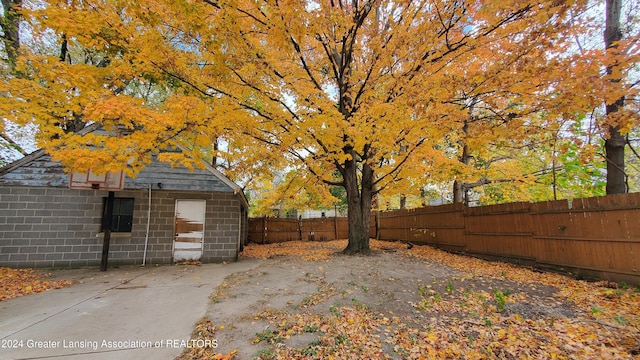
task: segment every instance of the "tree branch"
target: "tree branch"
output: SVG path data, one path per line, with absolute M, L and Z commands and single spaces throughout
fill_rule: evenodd
M 18 144 L 14 141 L 7 135 L 4 133 L 0 133 L 0 137 L 6 141 L 10 146 L 12 148 L 19 152 L 20 154 L 24 156 L 28 155 L 28 152 L 27 152 Z
M 639 154 L 631 143 L 630 139 L 628 134 L 627 133 L 626 140 L 627 144 L 635 156 L 639 159 L 640 159 L 640 154 Z
M 289 38 L 295 50 L 298 55 L 303 67 L 303 68 L 316 88 L 316 89 L 321 90 L 322 90 L 322 88 L 319 83 L 315 78 L 310 69 L 301 50 L 300 46 L 293 37 L 293 36 L 289 34 Z
M 381 182 L 385 179 L 390 176 L 394 176 L 399 172 L 402 167 L 408 160 L 413 153 L 414 152 L 425 143 L 426 139 L 420 139 L 412 148 L 411 150 L 407 151 L 403 159 L 387 173 L 381 176 L 373 182 L 374 186 L 378 185 Z M 373 192 L 374 194 L 380 191 L 382 189 L 378 189 Z

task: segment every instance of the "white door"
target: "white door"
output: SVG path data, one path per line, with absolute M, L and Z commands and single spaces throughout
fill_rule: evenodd
M 176 200 L 175 227 L 175 235 L 173 249 L 173 258 L 174 262 L 200 260 L 202 256 L 204 233 L 204 227 L 206 208 L 206 200 Z

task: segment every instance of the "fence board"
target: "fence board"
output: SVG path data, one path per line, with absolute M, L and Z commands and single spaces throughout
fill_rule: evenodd
M 332 217 L 305 219 L 294 219 L 262 217 L 261 218 L 249 218 L 249 241 L 260 244 L 265 244 L 299 240 L 325 241 L 348 238 L 348 219 L 345 217 Z M 372 216 L 370 227 L 370 236 L 374 239 L 377 235 L 376 218 Z
M 460 205 L 443 205 L 439 206 L 379 213 L 379 238 L 385 240 L 406 241 L 416 244 L 429 245 L 452 251 L 464 251 L 463 239 L 464 221 L 462 214 L 464 208 Z
M 273 243 L 290 241 L 299 239 L 300 237 L 298 222 L 296 219 L 274 218 L 262 217 L 264 218 L 252 219 L 249 222 L 249 238 L 252 242 L 265 244 L 266 243 Z
M 541 243 L 537 262 L 548 266 L 584 269 L 592 273 L 614 274 L 614 277 L 637 277 L 640 273 L 640 194 L 635 193 L 594 198 L 576 199 L 571 202 L 561 201 L 532 204 L 532 214 L 539 224 L 533 236 L 534 240 Z
M 534 258 L 534 251 L 529 240 L 532 234 L 532 228 L 529 203 L 521 202 L 470 208 L 464 209 L 464 220 L 466 247 L 467 252 L 491 258 L 511 258 L 519 262 L 532 262 Z
M 317 218 L 315 219 L 305 219 L 301 220 L 302 240 L 313 240 L 324 241 L 336 238 L 336 222 L 334 218 Z

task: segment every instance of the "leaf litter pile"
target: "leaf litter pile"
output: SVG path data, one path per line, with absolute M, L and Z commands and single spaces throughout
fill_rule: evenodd
M 372 257 L 344 256 L 337 253 L 347 245 L 345 240 L 324 242 L 294 242 L 265 245 L 251 244 L 244 249 L 243 256 L 266 260 L 252 270 L 231 275 L 212 294 L 207 317 L 196 326 L 194 337 L 217 338 L 218 347 L 209 349 L 189 349 L 178 359 L 456 359 L 640 359 L 640 290 L 623 284 L 578 281 L 558 274 L 542 273 L 511 265 L 451 254 L 425 246 L 418 246 L 408 249 L 406 244 L 371 240 Z M 208 330 L 202 332 L 203 323 Z
M 15 269 L 4 267 L 0 267 L 0 301 L 6 300 L 20 296 L 37 293 L 53 289 L 58 289 L 69 285 L 72 283 L 66 280 L 52 281 L 46 279 L 50 276 L 30 269 Z

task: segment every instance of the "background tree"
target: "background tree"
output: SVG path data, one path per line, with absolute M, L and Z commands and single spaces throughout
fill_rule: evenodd
M 606 189 L 607 193 L 619 193 L 631 191 L 633 170 L 629 171 L 626 165 L 625 147 L 631 145 L 630 133 L 637 129 L 640 118 L 638 114 L 638 62 L 640 58 L 640 49 L 638 41 L 639 8 L 637 2 L 621 0 L 617 1 L 592 2 L 590 11 L 583 13 L 576 13 L 576 22 L 590 21 L 595 22 L 590 31 L 584 32 L 582 37 L 576 36 L 576 46 L 573 50 L 580 53 L 594 65 L 599 68 L 600 81 L 591 81 L 581 84 L 580 94 L 599 100 L 602 105 L 594 109 L 589 116 L 597 118 L 600 126 L 603 148 L 599 154 L 603 160 L 607 169 Z M 596 40 L 604 34 L 604 42 Z M 592 169 L 599 165 L 591 165 Z
M 170 140 L 183 133 L 189 133 L 187 142 L 194 153 L 198 153 L 203 144 L 210 145 L 210 141 L 203 141 L 203 131 L 193 122 L 189 121 L 191 115 L 197 112 L 197 117 L 207 119 L 208 105 L 180 90 L 175 79 L 164 76 L 158 69 L 142 68 L 140 60 L 147 55 L 138 44 L 129 41 L 146 42 L 150 46 L 160 46 L 162 42 L 153 43 L 141 22 L 130 21 L 136 6 L 127 10 L 114 3 L 93 4 L 50 0 L 46 6 L 23 4 L 20 13 L 31 31 L 29 46 L 22 46 L 12 76 L 3 77 L 0 111 L 5 118 L 20 125 L 31 124 L 37 128 L 36 141 L 67 167 L 82 170 L 92 167 L 104 171 L 125 169 L 132 176 L 149 161 L 153 151 L 170 146 Z M 120 136 L 92 134 L 81 136 L 75 134 L 87 124 L 100 122 L 105 129 Z M 169 153 L 164 160 L 181 161 Z M 145 51 L 159 50 L 153 47 Z
M 18 51 L 20 47 L 20 22 L 21 18 L 19 12 L 22 0 L 2 0 L 2 17 L 0 17 L 0 38 L 2 41 L 2 60 L 0 73 L 4 77 L 12 76 L 18 56 Z M 20 135 L 17 128 L 2 120 L 0 123 L 0 149 L 4 149 L 0 155 L 0 166 L 13 160 L 15 156 L 25 155 L 28 153 L 19 142 Z M 18 141 L 14 140 L 17 136 Z
M 624 149 L 626 145 L 625 139 L 621 133 L 621 124 L 614 123 L 608 126 L 608 135 L 605 141 L 605 147 L 607 166 L 607 194 L 623 193 L 627 192 L 626 178 L 624 167 Z M 622 0 L 606 0 L 606 25 L 604 36 L 605 46 L 607 50 L 613 50 L 618 47 L 618 43 L 622 38 L 622 33 L 620 29 L 620 20 L 622 5 Z M 606 116 L 613 117 L 624 107 L 624 96 L 622 96 L 606 101 Z M 615 64 L 611 64 L 607 66 L 607 75 L 613 75 Z M 614 76 L 611 83 L 616 83 L 622 80 Z
M 0 18 L 0 29 L 2 33 L 0 37 L 2 41 L 6 71 L 12 71 L 16 63 L 20 46 L 20 30 L 19 32 L 21 16 L 19 12 L 21 6 L 22 0 L 2 0 L 2 18 Z

